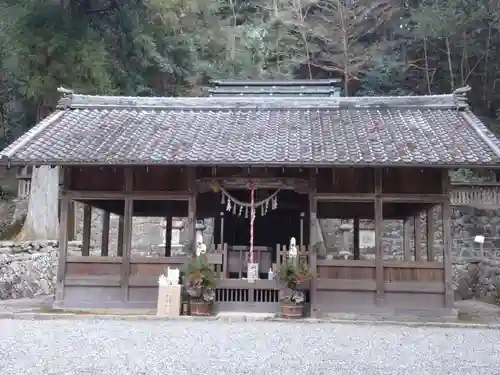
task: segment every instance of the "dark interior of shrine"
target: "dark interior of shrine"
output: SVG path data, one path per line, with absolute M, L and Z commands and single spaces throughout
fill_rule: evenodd
M 303 217 L 302 240 L 304 244 L 308 244 L 308 236 L 305 235 L 308 230 L 308 224 L 306 221 L 308 212 L 308 197 L 304 194 L 299 194 L 291 190 L 283 190 L 279 192 L 277 200 L 278 204 L 276 209 L 272 209 L 272 205 L 270 201 L 267 213 L 262 215 L 260 208 L 256 209 L 256 214 L 254 224 L 254 245 L 269 247 L 275 249 L 277 244 L 289 246 L 291 237 L 295 237 L 298 244 L 301 244 L 301 217 Z M 250 241 L 250 217 L 245 217 L 244 213 L 240 215 L 231 211 L 227 211 L 225 206 L 221 204 L 220 206 L 224 219 L 224 242 L 231 246 L 248 246 Z M 249 192 L 244 190 L 232 190 L 228 192 L 235 198 L 243 202 L 249 202 Z M 265 191 L 259 192 L 257 189 L 256 196 L 256 203 L 273 192 Z M 215 243 L 220 243 L 220 223 L 216 223 L 215 234 Z

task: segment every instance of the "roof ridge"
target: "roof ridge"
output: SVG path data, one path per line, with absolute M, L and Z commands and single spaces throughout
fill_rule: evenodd
M 478 117 L 474 115 L 471 111 L 464 111 L 460 114 L 466 121 L 466 122 L 473 130 L 477 135 L 490 149 L 496 156 L 500 158 L 500 142 L 488 128 L 480 121 Z
M 85 95 L 75 94 L 68 90 L 65 95 L 58 103 L 58 109 L 82 109 L 86 108 L 103 109 L 189 109 L 193 110 L 200 109 L 209 109 L 258 108 L 262 109 L 309 108 L 313 109 L 353 107 L 365 108 L 369 107 L 378 108 L 406 107 L 439 108 L 443 109 L 454 108 L 460 109 L 467 108 L 466 95 L 462 88 L 462 92 L 440 95 L 408 96 L 351 97 L 320 97 L 298 96 L 251 96 L 197 97 L 142 97 Z

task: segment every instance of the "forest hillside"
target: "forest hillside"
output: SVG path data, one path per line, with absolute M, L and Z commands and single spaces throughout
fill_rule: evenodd
M 473 91 L 470 95 L 475 112 L 490 119 L 489 123 L 494 127 L 500 96 L 500 52 L 500 2 L 484 0 L 180 0 L 0 0 L 0 147 L 4 146 L 52 111 L 59 96 L 56 89 L 62 85 L 80 93 L 134 95 L 201 95 L 203 86 L 213 78 L 235 79 L 253 78 L 343 78 L 343 96 L 448 93 L 459 86 L 470 85 Z

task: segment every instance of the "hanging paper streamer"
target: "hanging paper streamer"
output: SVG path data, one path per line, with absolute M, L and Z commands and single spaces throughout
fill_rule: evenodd
M 241 216 L 243 212 L 243 209 L 245 209 L 245 218 L 248 218 L 249 210 L 251 206 L 251 201 L 250 203 L 244 202 L 238 200 L 232 196 L 221 186 L 213 184 L 218 187 L 221 192 L 221 204 L 226 204 L 226 211 L 232 211 L 233 214 L 238 214 L 238 216 Z M 269 203 L 271 203 L 271 209 L 274 210 L 278 208 L 278 194 L 282 187 L 280 187 L 272 194 L 268 197 L 258 202 L 254 201 L 253 205 L 254 209 L 253 210 L 255 214 L 255 208 L 260 208 L 260 213 L 262 216 L 266 215 L 269 209 Z M 255 186 L 252 182 L 250 185 L 253 186 L 255 196 Z

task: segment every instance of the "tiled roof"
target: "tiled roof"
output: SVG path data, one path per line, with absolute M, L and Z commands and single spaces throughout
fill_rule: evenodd
M 60 102 L 58 110 L 0 153 L 3 161 L 18 164 L 117 164 L 290 165 L 318 166 L 339 165 L 487 166 L 500 163 L 500 142 L 470 111 L 462 98 L 456 95 L 382 98 L 378 97 L 348 98 L 324 97 L 238 97 L 178 98 L 143 98 L 73 95 L 65 96 Z

